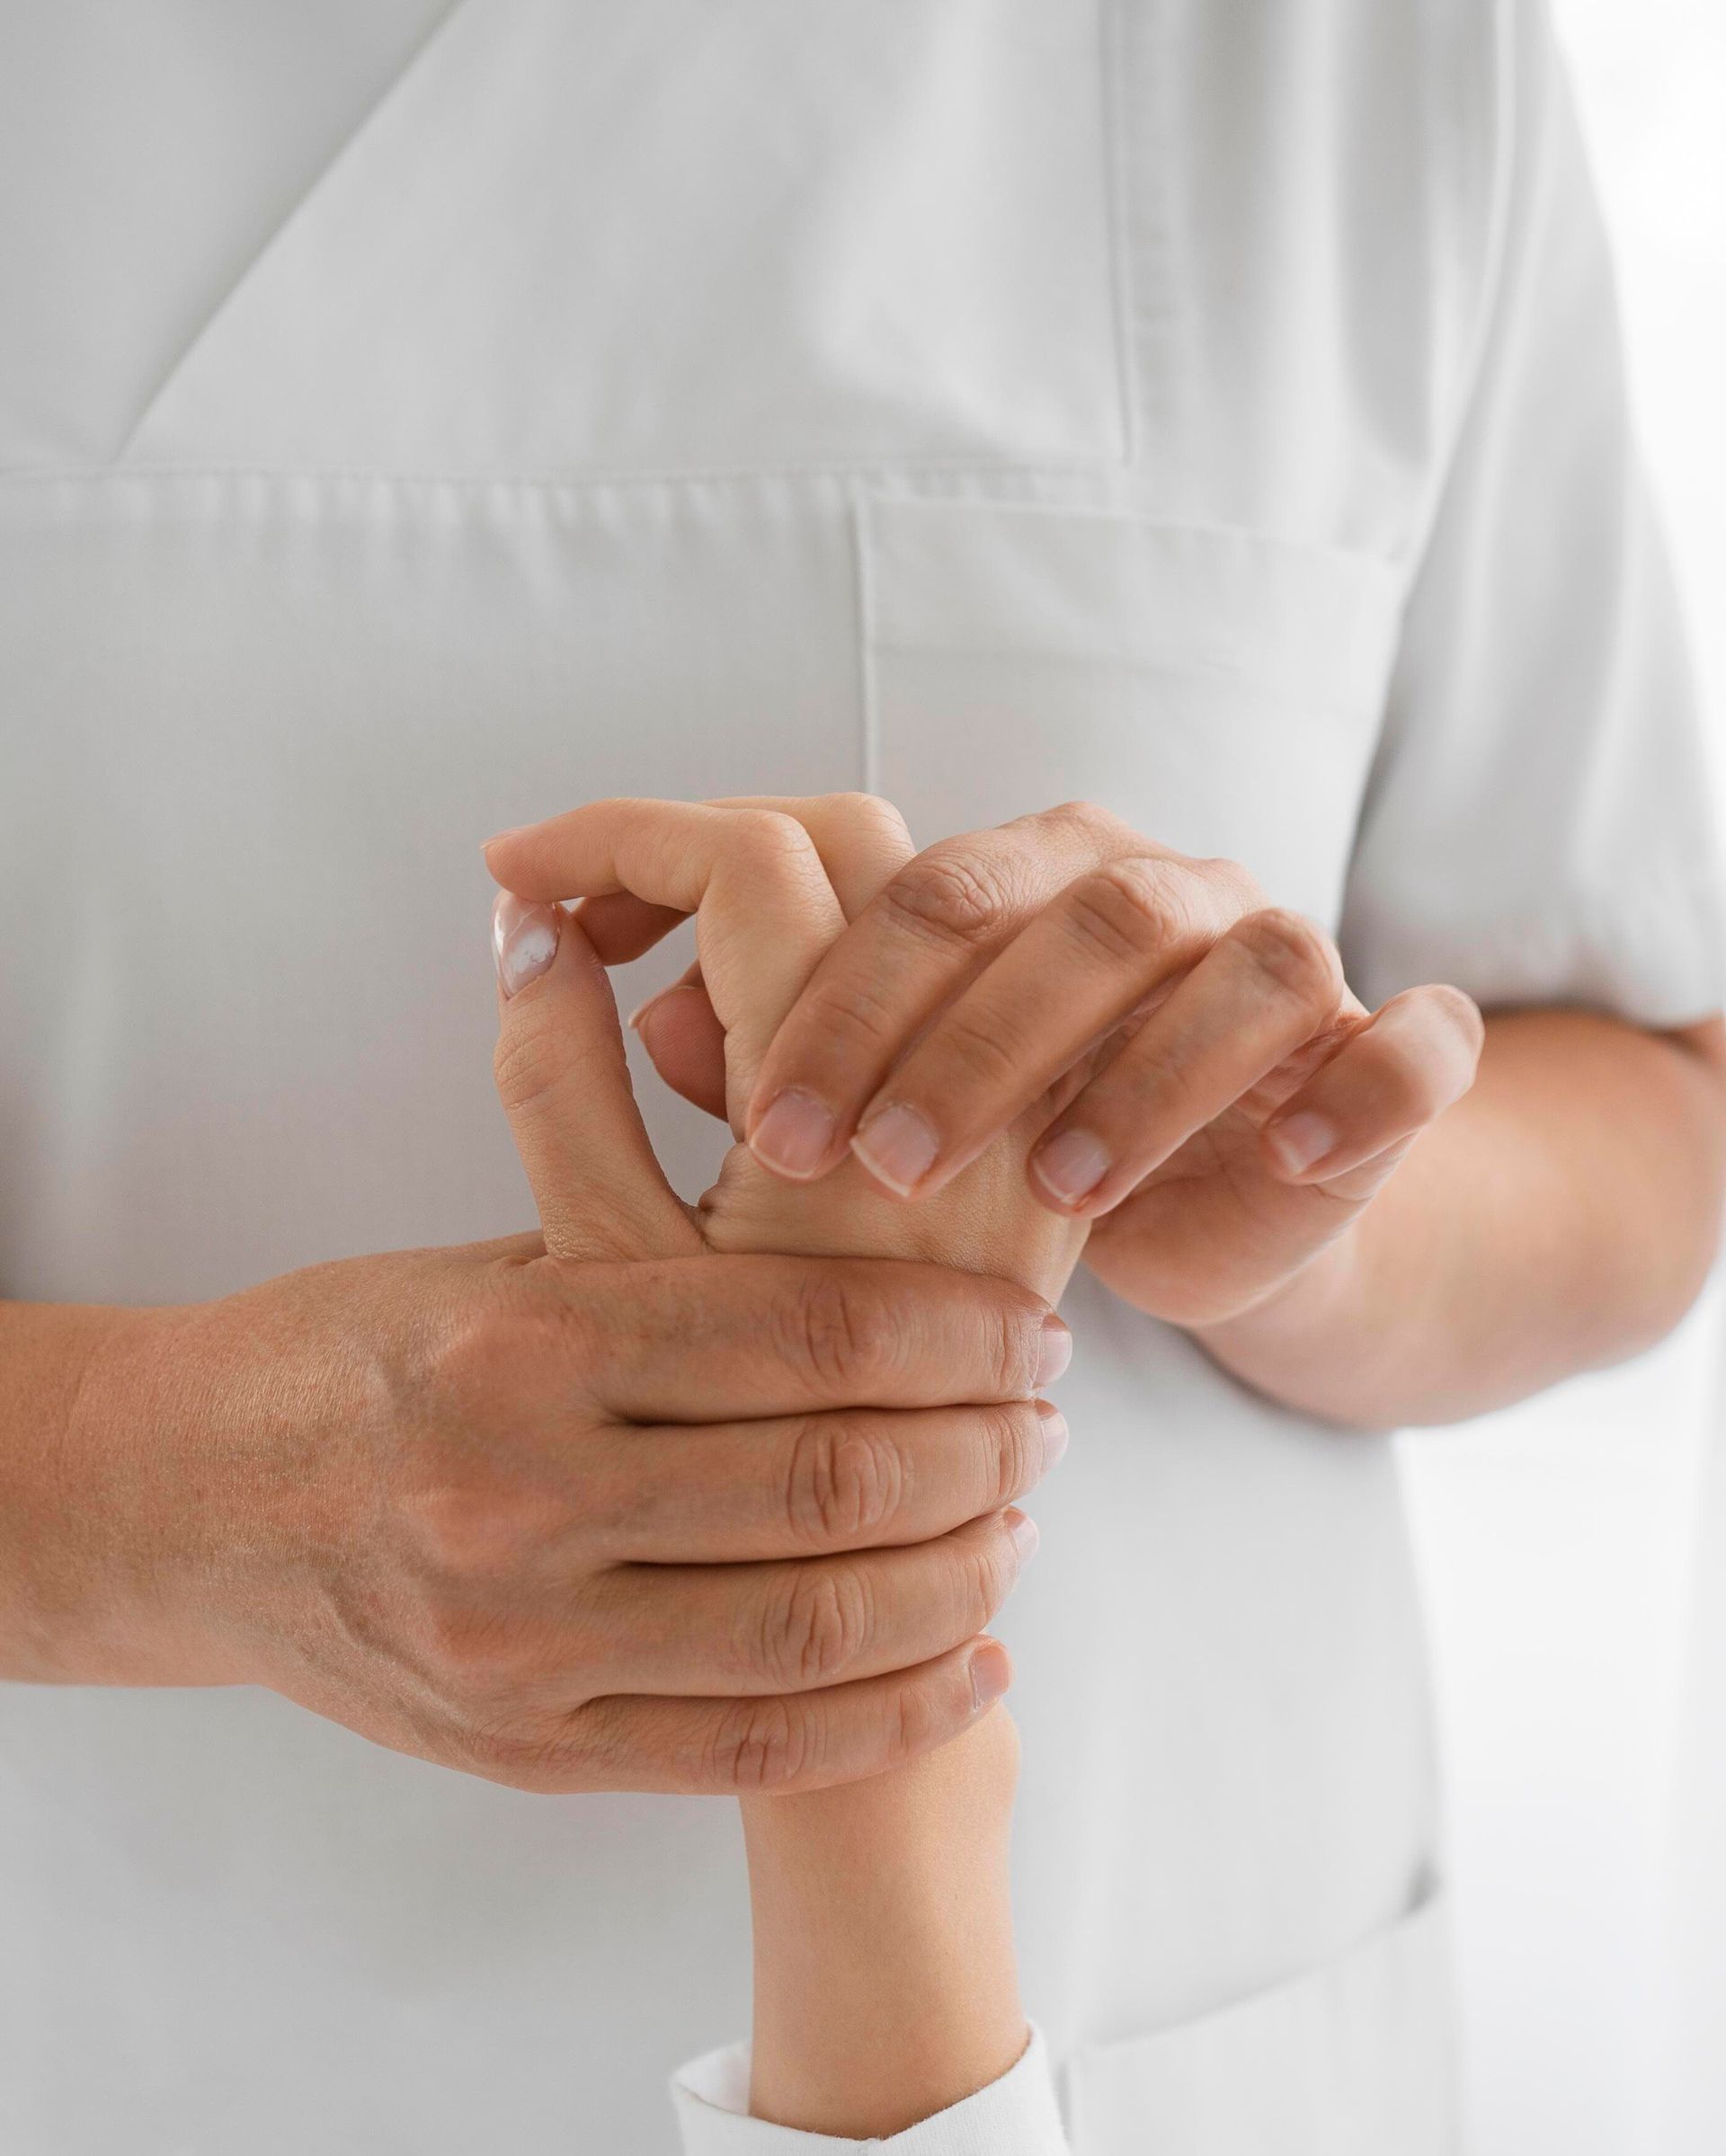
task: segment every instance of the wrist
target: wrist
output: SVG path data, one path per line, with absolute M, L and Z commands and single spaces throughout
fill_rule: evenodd
M 1017 1990 L 1011 1934 L 1008 1841 L 1019 1760 L 1018 1731 L 998 1707 L 950 1743 L 886 1775 L 804 1796 L 749 1799 L 743 1806 L 755 1938 L 756 1975 L 751 2108 L 756 2116 L 809 2131 L 860 2137 L 890 2135 L 988 2085 L 1010 2067 L 1024 2049 L 1026 2025 Z M 892 2082 L 883 2087 L 881 2059 L 894 2060 Z
M 58 1681 L 123 1685 L 198 1685 L 243 1680 L 208 1628 L 209 1587 L 225 1537 L 215 1515 L 219 1480 L 199 1434 L 211 1402 L 212 1381 L 195 1353 L 197 1306 L 114 1310 L 87 1359 L 67 1420 L 56 1473 L 56 1520 L 43 1541 L 43 1596 Z

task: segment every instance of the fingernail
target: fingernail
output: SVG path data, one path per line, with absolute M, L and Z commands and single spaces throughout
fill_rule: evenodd
M 1299 1175 L 1335 1149 L 1338 1140 L 1336 1130 L 1327 1120 L 1315 1113 L 1303 1111 L 1273 1126 L 1268 1133 L 1270 1144 L 1282 1167 L 1289 1175 Z
M 1009 1507 L 1003 1516 L 1020 1563 L 1024 1564 L 1035 1554 L 1040 1539 L 1039 1531 L 1034 1521 L 1016 1507 Z
M 1077 1205 L 1096 1188 L 1110 1167 L 1110 1156 L 1100 1141 L 1088 1131 L 1070 1128 L 1050 1140 L 1034 1154 L 1031 1165 L 1036 1178 L 1059 1203 L 1069 1206 Z
M 493 939 L 495 964 L 504 995 L 509 998 L 548 970 L 556 954 L 562 920 L 561 909 L 523 901 L 509 892 L 500 892 L 494 908 Z
M 1042 1473 L 1048 1473 L 1068 1450 L 1070 1433 L 1066 1419 L 1051 1402 L 1040 1399 L 1035 1404 L 1041 1421 L 1043 1449 Z
M 1037 1363 L 1033 1384 L 1039 1387 L 1055 1380 L 1065 1371 L 1071 1362 L 1072 1354 L 1072 1338 L 1070 1329 L 1057 1317 L 1050 1316 L 1043 1321 Z
M 768 1167 L 788 1178 L 802 1180 L 816 1175 L 832 1149 L 837 1127 L 835 1116 L 818 1098 L 801 1088 L 790 1088 L 775 1096 L 748 1142 L 752 1154 Z
M 872 1176 L 900 1195 L 909 1195 L 933 1164 L 939 1149 L 938 1138 L 917 1110 L 896 1104 L 880 1112 L 851 1140 L 851 1149 Z
M 1011 1681 L 1011 1664 L 1005 1649 L 997 1642 L 990 1640 L 974 1653 L 969 1664 L 974 1710 L 980 1712 L 1001 1699 L 1010 1688 Z
M 494 834 L 483 842 L 481 848 L 483 854 L 486 853 L 493 846 L 518 834 L 518 832 L 530 827 L 511 827 Z
M 628 1015 L 626 1024 L 628 1028 L 639 1032 L 643 1021 L 666 997 L 674 992 L 674 989 L 666 989 L 645 999 Z

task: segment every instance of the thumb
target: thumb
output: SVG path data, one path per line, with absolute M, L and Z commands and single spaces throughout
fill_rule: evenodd
M 566 1257 L 649 1258 L 681 1255 L 699 1247 L 699 1233 L 663 1174 L 635 1103 L 615 1002 L 607 975 L 579 925 L 558 906 L 529 903 L 504 891 L 494 907 L 494 949 L 498 971 L 500 1029 L 494 1060 L 495 1081 L 537 1203 L 547 1253 Z
M 697 966 L 692 966 L 681 980 L 642 1005 L 628 1020 L 663 1083 L 683 1098 L 720 1121 L 725 1120 L 726 1036 Z

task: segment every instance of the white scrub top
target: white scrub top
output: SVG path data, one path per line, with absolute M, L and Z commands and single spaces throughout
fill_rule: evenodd
M 878 790 L 924 840 L 1084 795 L 1164 843 L 1243 861 L 1272 893 L 1337 928 L 1362 996 L 1447 978 L 1487 1002 L 1571 1000 L 1662 1025 L 1721 1004 L 1713 862 L 1680 639 L 1627 430 L 1609 276 L 1565 88 L 1534 0 L 0 0 L 0 1278 L 20 1297 L 158 1302 L 215 1296 L 311 1260 L 514 1231 L 532 1211 L 493 1090 L 484 835 L 601 794 Z M 1080 2156 L 1438 2156 L 1453 2147 L 1439 1851 L 1420 1617 L 1391 1443 L 1285 1413 L 1223 1375 L 1193 1344 L 1082 1280 L 1072 1291 L 1071 1453 L 1036 1500 L 1043 1552 L 1005 1614 L 1027 1757 L 1016 1842 L 1024 1978 Z M 0 1690 L 0 2143 L 11 2156 L 608 2156 L 676 2148 L 666 2072 L 746 2021 L 749 1928 L 735 1807 L 723 1801 L 523 1795 L 384 1751 L 263 1690 Z M 704 1184 L 720 1134 L 643 1076 L 655 1139 L 683 1188 Z M 670 978 L 681 949 L 642 962 L 625 998 Z

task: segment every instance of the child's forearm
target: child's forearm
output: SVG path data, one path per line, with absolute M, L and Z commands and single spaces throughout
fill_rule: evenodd
M 1007 2072 L 1025 2047 L 1027 2029 L 1018 1994 L 1011 1937 L 1008 1842 L 1018 1761 L 1018 1735 L 1004 1708 L 995 1708 L 956 1742 L 886 1776 L 805 1795 L 747 1799 L 743 1806 L 754 1930 L 754 2010 L 751 2110 L 757 2116 L 814 2132 L 856 2138 L 889 2135 L 966 2097 Z

